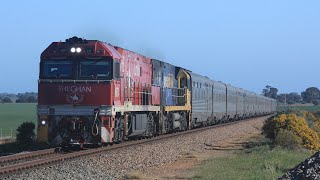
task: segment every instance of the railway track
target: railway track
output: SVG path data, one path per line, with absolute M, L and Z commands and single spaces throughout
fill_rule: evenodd
M 179 136 L 186 134 L 194 133 L 200 131 L 204 131 L 209 129 L 213 129 L 238 123 L 242 122 L 249 121 L 256 119 L 257 118 L 252 118 L 244 120 L 231 122 L 223 124 L 219 124 L 217 125 L 204 127 L 180 132 L 158 136 L 152 138 L 142 139 L 138 141 L 130 141 L 119 144 L 117 144 L 110 146 L 102 147 L 94 149 L 83 150 L 65 154 L 58 153 L 54 153 L 54 149 L 42 150 L 24 154 L 13 155 L 6 157 L 1 157 L 0 160 L 1 167 L 0 168 L 0 175 L 3 176 L 29 169 L 45 166 L 81 157 L 95 154 L 100 153 L 105 151 L 109 151 L 126 147 L 136 145 L 162 140 Z M 27 161 L 19 163 L 11 163 L 22 159 Z M 38 159 L 34 157 L 42 157 L 43 158 Z M 264 116 L 267 118 L 268 116 Z
M 0 157 L 0 167 L 2 167 L 9 163 L 12 163 L 20 161 L 26 160 L 43 156 L 48 155 L 54 154 L 55 152 L 54 153 L 55 148 L 51 148 L 51 149 L 40 150 L 36 151 L 23 153 L 11 155 L 5 156 Z

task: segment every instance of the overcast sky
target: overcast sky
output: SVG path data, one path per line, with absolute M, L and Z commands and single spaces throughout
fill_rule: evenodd
M 218 1 L 210 0 L 206 1 L 202 0 L 193 1 L 181 0 L 152 0 L 118 1 L 94 0 L 87 1 L 75 0 L 36 1 L 32 0 L 24 1 L 11 0 L 2 2 L 0 8 L 0 48 L 1 52 L 0 63 L 0 92 L 14 92 L 37 91 L 38 67 L 41 52 L 53 41 L 59 41 L 76 35 L 88 39 L 96 39 L 114 44 L 156 58 L 162 59 L 175 65 L 182 66 L 195 72 L 258 93 L 267 85 L 277 87 L 281 93 L 295 91 L 300 92 L 311 86 L 319 87 L 320 49 L 320 1 L 276 0 L 261 1 L 253 0 L 224 0 Z

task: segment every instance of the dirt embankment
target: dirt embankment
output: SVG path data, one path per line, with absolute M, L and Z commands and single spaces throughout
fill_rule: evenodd
M 160 166 L 152 167 L 145 169 L 141 171 L 136 171 L 129 173 L 127 177 L 131 178 L 144 179 L 189 179 L 193 177 L 196 173 L 196 168 L 204 161 L 210 158 L 214 157 L 218 157 L 233 156 L 233 152 L 236 150 L 242 150 L 244 145 L 249 144 L 249 140 L 261 134 L 261 130 L 263 123 L 266 118 L 256 118 L 256 119 L 229 126 L 216 129 L 207 132 L 203 132 L 195 135 L 195 138 L 207 137 L 208 134 L 215 138 L 206 139 L 206 141 L 202 142 L 202 145 L 198 144 L 190 144 L 190 146 L 195 146 L 192 150 L 188 151 L 181 152 L 179 158 L 173 162 L 164 164 Z

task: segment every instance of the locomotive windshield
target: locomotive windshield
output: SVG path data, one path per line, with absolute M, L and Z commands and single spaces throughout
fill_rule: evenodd
M 112 61 L 108 60 L 100 60 L 98 61 L 88 60 L 86 61 L 80 61 L 80 69 L 79 78 L 84 78 L 89 79 L 87 78 L 94 79 L 112 79 L 112 68 L 113 66 Z
M 43 65 L 43 76 L 46 78 L 69 78 L 73 77 L 73 65 L 72 61 L 45 61 Z
M 107 59 L 103 60 L 81 60 L 77 61 L 61 60 L 47 60 L 42 63 L 41 70 L 41 78 L 56 79 L 90 79 L 111 80 L 113 77 L 112 71 L 113 65 L 113 63 L 111 59 Z

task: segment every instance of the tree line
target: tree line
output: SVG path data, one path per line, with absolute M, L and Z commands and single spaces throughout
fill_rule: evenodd
M 38 93 L 32 92 L 27 92 L 23 93 L 20 93 L 16 94 L 10 93 L 0 93 L 0 102 L 3 103 L 14 103 L 12 102 L 19 103 L 36 103 L 37 101 Z
M 267 97 L 275 99 L 280 103 L 294 104 L 297 103 L 311 103 L 315 105 L 319 105 L 320 103 L 320 92 L 319 88 L 315 87 L 310 87 L 306 89 L 306 90 L 299 94 L 298 92 L 283 93 L 278 95 L 278 89 L 274 87 L 268 85 L 263 89 L 262 94 L 263 95 Z

